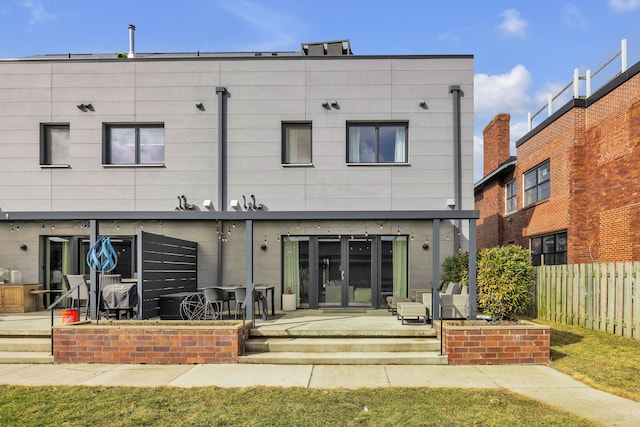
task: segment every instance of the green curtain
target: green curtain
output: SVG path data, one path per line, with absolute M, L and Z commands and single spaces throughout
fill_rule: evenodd
M 403 297 L 407 295 L 407 246 L 406 237 L 402 236 L 394 237 L 392 246 L 393 256 L 393 295 L 397 297 Z
M 290 287 L 296 295 L 297 304 L 299 303 L 300 295 L 299 250 L 299 243 L 296 238 L 290 237 L 286 237 L 283 239 L 284 245 L 284 279 L 283 288 Z
M 62 258 L 61 262 L 62 272 L 63 275 L 71 274 L 71 257 L 70 244 L 69 240 L 62 243 Z

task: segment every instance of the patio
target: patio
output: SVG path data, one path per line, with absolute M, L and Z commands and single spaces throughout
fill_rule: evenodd
M 435 336 L 435 331 L 431 324 L 423 325 L 405 325 L 385 309 L 369 310 L 320 310 L 300 309 L 292 312 L 276 311 L 275 316 L 269 316 L 267 320 L 260 318 L 255 319 L 255 326 L 251 331 L 251 336 L 340 336 L 344 337 L 355 336 Z M 50 336 L 51 326 L 51 313 L 47 311 L 24 313 L 0 313 L 0 335 L 19 335 L 26 336 L 31 335 Z M 62 325 L 60 310 L 54 310 L 54 325 Z M 99 323 L 107 321 L 102 319 Z

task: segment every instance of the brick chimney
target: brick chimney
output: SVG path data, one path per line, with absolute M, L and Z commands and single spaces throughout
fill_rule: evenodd
M 510 114 L 502 113 L 494 117 L 483 130 L 484 148 L 484 167 L 483 176 L 487 176 L 491 172 L 510 157 Z

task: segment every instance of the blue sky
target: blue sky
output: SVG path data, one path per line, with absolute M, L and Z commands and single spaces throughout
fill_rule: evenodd
M 545 104 L 548 93 L 555 94 L 570 81 L 576 67 L 582 76 L 587 68 L 594 71 L 620 50 L 620 40 L 628 39 L 628 66 L 640 61 L 640 0 L 537 0 L 533 1 L 495 0 L 399 0 L 393 1 L 371 0 L 189 0 L 177 1 L 155 0 L 110 0 L 106 1 L 52 0 L 0 0 L 0 58 L 14 58 L 53 53 L 112 53 L 128 51 L 128 24 L 136 25 L 136 52 L 161 52 L 298 51 L 302 42 L 350 39 L 354 53 L 362 55 L 409 54 L 473 54 L 475 58 L 475 180 L 481 179 L 482 169 L 482 130 L 496 113 L 511 113 L 512 142 L 525 134 L 527 129 L 527 112 L 535 112 Z M 594 84 L 594 89 L 619 70 L 619 58 L 600 73 Z

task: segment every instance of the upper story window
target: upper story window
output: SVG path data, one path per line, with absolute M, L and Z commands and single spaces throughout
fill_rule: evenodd
M 550 197 L 550 163 L 548 160 L 540 165 L 524 174 L 524 205 L 525 207 Z
M 532 255 L 532 263 L 534 266 L 545 265 L 550 265 L 567 264 L 567 233 L 565 232 L 531 238 L 530 242 Z
M 68 123 L 62 123 L 58 124 L 41 124 L 40 151 L 40 165 L 54 165 L 67 166 L 70 162 L 70 127 Z
M 506 184 L 506 203 L 505 212 L 510 213 L 516 211 L 516 180 L 512 180 Z
M 312 153 L 311 149 L 312 137 L 312 126 L 311 122 L 282 122 L 282 164 L 311 164 L 312 160 Z
M 408 123 L 368 122 L 370 123 L 352 122 L 347 124 L 347 163 L 408 163 Z
M 149 164 L 156 165 L 164 163 L 164 124 L 107 124 L 104 128 L 105 138 L 103 158 L 103 164 L 120 165 L 128 165 Z

